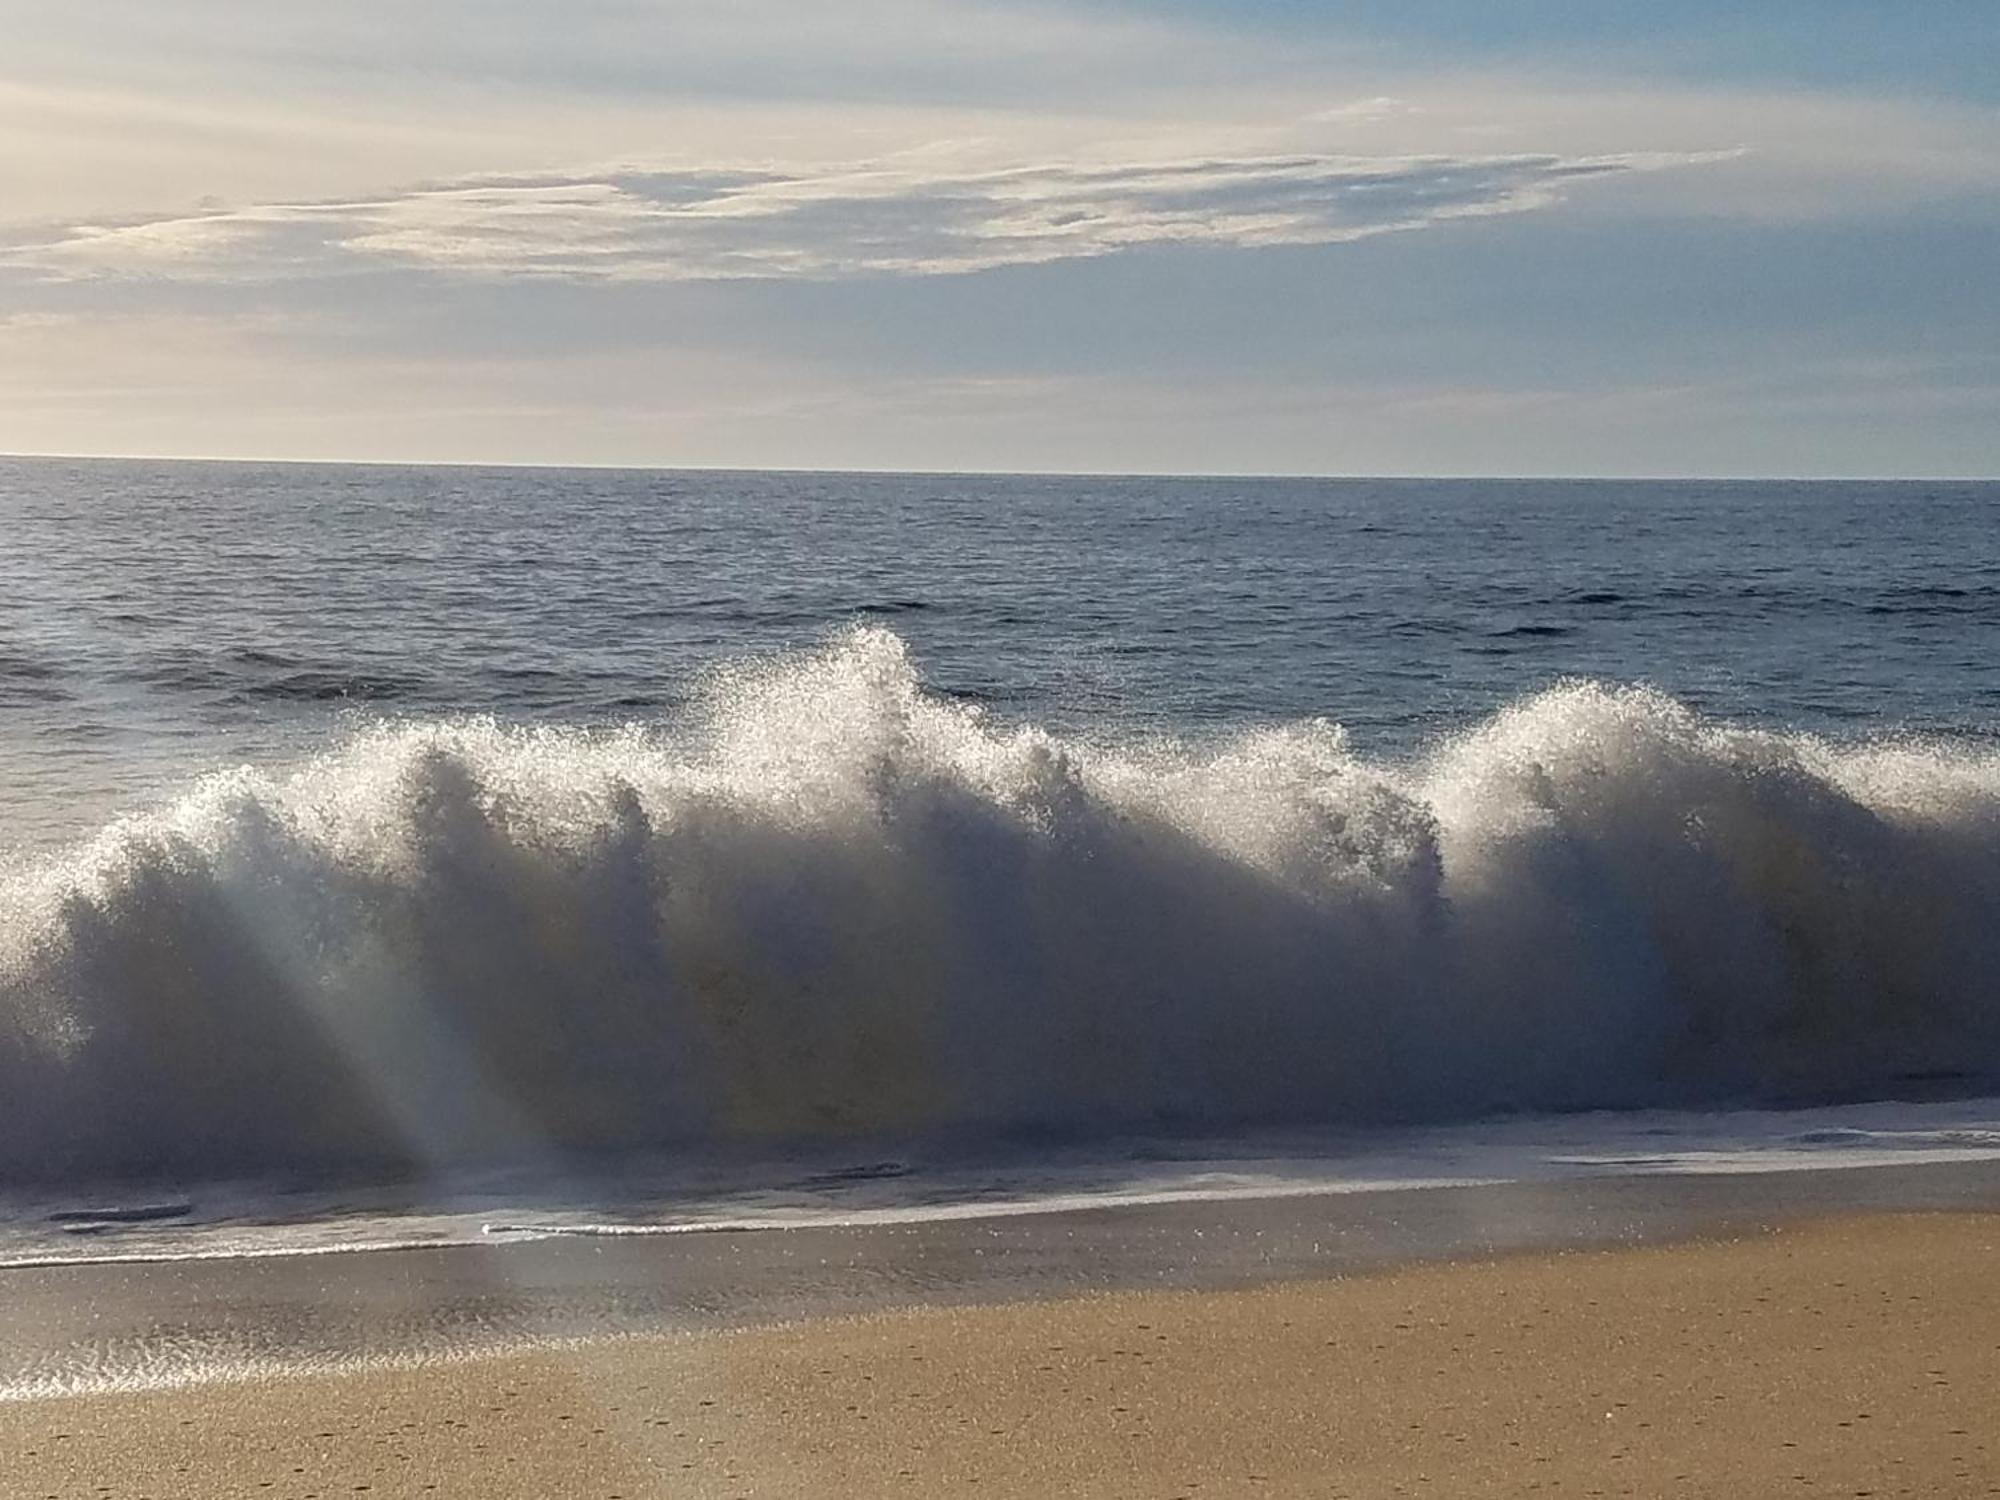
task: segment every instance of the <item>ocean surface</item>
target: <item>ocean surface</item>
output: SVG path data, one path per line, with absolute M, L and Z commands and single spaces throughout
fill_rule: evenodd
M 1048 1209 L 1068 1203 L 2000 1157 L 2000 644 L 2000 484 L 1212 480 L 685 473 L 0 460 L 0 1261 L 174 1257 Z

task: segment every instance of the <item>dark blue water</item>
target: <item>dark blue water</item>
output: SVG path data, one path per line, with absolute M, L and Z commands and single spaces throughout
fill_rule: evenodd
M 240 761 L 271 764 L 312 751 L 358 720 L 490 713 L 505 720 L 604 725 L 669 715 L 717 663 L 812 644 L 857 618 L 889 624 L 910 646 L 929 685 L 1007 718 L 1100 737 L 1161 730 L 1190 734 L 1319 715 L 1341 722 L 1364 750 L 1401 753 L 1569 675 L 1654 684 L 1705 714 L 1844 737 L 1904 732 L 1990 738 L 2000 731 L 2000 484 L 1329 481 L 809 475 L 0 460 L 0 844 L 43 847 L 174 791 L 193 771 Z

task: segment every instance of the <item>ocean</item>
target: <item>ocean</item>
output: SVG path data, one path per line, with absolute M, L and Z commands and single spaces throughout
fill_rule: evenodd
M 218 766 L 292 764 L 375 724 L 494 718 L 506 726 L 650 730 L 707 700 L 714 675 L 878 624 L 902 640 L 927 694 L 984 710 L 995 722 L 1115 745 L 1162 734 L 1197 741 L 1322 719 L 1343 726 L 1353 753 L 1372 763 L 1404 760 L 1571 680 L 1654 688 L 1704 719 L 1849 743 L 1891 737 L 1990 747 L 2000 732 L 2000 485 L 1966 484 L 1127 479 L 697 473 L 0 460 L 0 844 L 18 854 L 76 841 L 121 813 L 159 804 Z
M 2000 1156 L 2000 484 L 1178 479 L 666 472 L 4 460 L 0 487 L 0 1261 L 133 1259 L 1047 1211 L 1086 1203 L 1297 1194 L 1641 1172 L 1731 1172 Z

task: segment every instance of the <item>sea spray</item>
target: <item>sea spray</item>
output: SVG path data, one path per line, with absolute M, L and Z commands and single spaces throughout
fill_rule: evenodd
M 1711 722 L 1653 691 L 1573 682 L 1530 697 L 1412 763 L 1370 763 L 1320 721 L 1263 729 L 1209 747 L 1101 744 L 1008 725 L 927 691 L 895 634 L 848 631 L 817 652 L 720 673 L 684 721 L 605 734 L 453 720 L 374 728 L 285 774 L 232 770 L 0 887 L 0 1178 L 440 1167 L 698 1142 L 929 1132 L 1097 1131 L 1468 1117 L 1482 1112 L 1893 1093 L 1915 1076 L 2000 1074 L 2000 756 L 1920 744 L 1849 747 Z

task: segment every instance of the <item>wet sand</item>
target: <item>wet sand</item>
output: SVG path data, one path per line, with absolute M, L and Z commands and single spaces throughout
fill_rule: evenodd
M 0 1274 L 0 1398 L 206 1381 L 220 1374 L 295 1374 L 342 1370 L 391 1358 L 423 1363 L 612 1337 L 731 1329 L 929 1307 L 1063 1299 L 1094 1292 L 1235 1289 L 1268 1282 L 1321 1280 L 1425 1262 L 1741 1236 L 1804 1220 L 1937 1211 L 2000 1213 L 2000 1162 L 1972 1162 L 1749 1174 L 1589 1176 L 1565 1181 L 1116 1206 L 992 1218 L 924 1218 L 897 1224 L 803 1227 L 778 1231 L 561 1238 L 321 1255 L 242 1256 L 9 1267 Z
M 2000 1433 L 1991 1421 L 2000 1369 L 2000 1216 L 1937 1212 L 1820 1220 L 1672 1245 L 1537 1252 L 1231 1290 L 1140 1291 L 984 1306 L 921 1307 L 747 1329 L 584 1341 L 562 1349 L 450 1361 L 427 1367 L 0 1403 L 0 1487 L 9 1496 L 330 1496 L 1127 1495 L 2000 1495 Z

